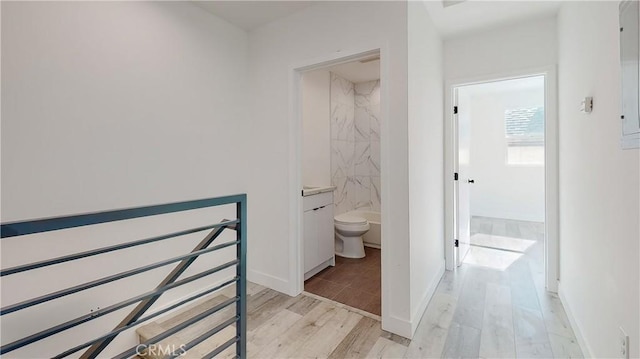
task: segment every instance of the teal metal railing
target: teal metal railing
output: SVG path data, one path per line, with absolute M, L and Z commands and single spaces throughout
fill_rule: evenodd
M 236 218 L 167 234 L 100 248 L 13 267 L 0 270 L 0 277 L 8 276 L 54 265 L 152 243 L 188 234 L 211 230 L 190 253 L 181 255 L 118 273 L 0 308 L 0 317 L 92 288 L 168 265 L 177 263 L 174 269 L 152 290 L 147 292 L 48 328 L 35 328 L 33 334 L 3 345 L 0 349 L 2 355 L 34 343 L 136 303 L 136 307 L 112 330 L 94 339 L 72 347 L 59 354 L 42 353 L 48 357 L 63 358 L 83 350 L 82 358 L 96 358 L 120 333 L 211 293 L 234 284 L 237 288 L 235 296 L 173 327 L 141 344 L 148 347 L 207 317 L 235 304 L 236 308 L 235 316 L 225 321 L 181 347 L 179 353 L 172 353 L 170 357 L 177 356 L 231 325 L 236 325 L 236 335 L 203 357 L 212 358 L 235 343 L 237 358 L 246 358 L 246 252 L 247 199 L 246 194 L 228 196 L 126 209 L 0 224 L 1 238 L 13 237 L 131 219 L 232 204 L 236 205 Z M 231 267 L 237 268 L 235 277 L 215 287 L 191 296 L 160 310 L 144 316 L 145 312 L 167 291 Z M 180 279 L 181 274 L 201 255 L 232 246 L 236 246 L 236 258 L 205 271 Z M 236 240 L 213 246 L 210 245 L 226 230 L 236 231 Z M 114 358 L 127 358 L 139 354 L 139 345 L 122 352 Z

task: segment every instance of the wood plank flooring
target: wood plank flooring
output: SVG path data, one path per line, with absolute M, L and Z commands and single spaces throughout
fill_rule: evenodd
M 488 235 L 482 241 L 495 245 L 506 244 L 511 251 L 503 251 L 482 247 L 473 247 L 465 264 L 453 272 L 445 272 L 412 340 L 405 339 L 382 330 L 380 321 L 347 306 L 304 293 L 294 298 L 253 284 L 248 287 L 248 354 L 250 358 L 507 358 L 581 358 L 582 354 L 558 297 L 545 291 L 543 277 L 543 226 L 537 223 L 475 218 L 472 222 L 472 232 Z M 216 348 L 234 335 L 235 331 L 230 329 L 215 335 L 186 353 L 185 358 L 199 358 Z M 209 329 L 224 318 L 206 319 L 205 327 L 189 328 L 171 339 L 170 343 L 178 345 Z M 171 318 L 154 323 L 139 331 L 143 340 L 145 331 L 150 335 L 179 319 Z M 198 306 L 208 308 L 234 295 L 232 287 L 213 298 L 209 298 Z M 180 313 L 181 320 L 194 315 L 201 309 L 187 308 Z M 235 348 L 231 347 L 218 356 L 229 359 L 235 356 Z M 508 238 L 517 238 L 534 242 L 508 243 Z M 505 237 L 496 240 L 489 236 Z
M 455 272 L 446 272 L 421 322 L 417 333 L 409 347 L 409 357 L 419 357 L 423 354 L 430 357 L 537 358 L 581 358 L 582 354 L 558 296 L 544 290 L 544 223 L 539 223 L 476 217 L 471 222 L 472 247 L 462 266 Z
M 360 309 L 378 316 L 381 316 L 381 253 L 379 249 L 365 247 L 366 257 L 359 259 L 343 258 L 336 255 L 336 265 L 325 269 L 306 281 L 304 286 L 305 291 Z

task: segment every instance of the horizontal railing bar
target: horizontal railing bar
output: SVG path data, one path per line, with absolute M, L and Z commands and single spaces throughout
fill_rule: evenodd
M 0 348 L 0 355 L 7 353 L 45 338 L 76 326 L 98 318 L 102 316 L 118 310 L 145 299 L 163 293 L 168 290 L 178 287 L 237 264 L 236 259 L 211 269 L 170 284 L 128 299 L 112 305 L 63 323 L 5 345 Z
M 23 221 L 11 222 L 0 225 L 0 237 L 4 238 L 71 228 L 130 219 L 197 209 L 241 202 L 246 201 L 246 194 L 239 194 L 228 196 L 211 198 L 196 200 L 177 202 L 172 203 L 98 212 L 75 215 L 46 218 Z
M 213 314 L 240 300 L 238 297 L 234 297 L 229 299 L 185 321 L 148 340 L 140 345 L 147 345 L 156 343 L 168 337 Z M 128 358 L 136 354 L 136 346 L 113 357 L 113 359 L 121 359 Z M 234 321 L 238 319 L 238 317 L 234 315 Z
M 198 232 L 209 229 L 220 227 L 228 227 L 239 222 L 239 219 L 225 221 L 211 225 L 193 228 L 168 234 L 111 246 L 96 249 L 51 259 L 5 269 L 0 272 L 0 277 L 52 265 L 106 253 L 122 249 L 129 248 L 154 242 L 175 237 Z
M 211 352 L 202 357 L 204 358 L 202 359 L 210 359 L 215 357 L 220 353 L 232 345 L 238 342 L 240 339 L 239 337 L 235 336 Z
M 210 248 L 204 249 L 151 264 L 126 271 L 89 282 L 52 293 L 29 300 L 14 304 L 6 307 L 0 308 L 0 316 L 4 315 L 52 300 L 88 289 L 134 275 L 167 265 L 187 258 L 196 257 L 201 255 L 207 253 L 237 244 L 239 241 L 233 241 L 214 246 Z M 235 262 L 240 262 L 237 258 Z
M 187 351 L 192 348 L 229 326 L 237 322 L 237 317 L 229 319 L 206 332 L 199 336 L 193 340 L 186 344 L 180 343 L 185 345 L 180 347 L 185 351 Z M 181 353 L 177 353 L 173 353 L 168 355 L 163 358 L 165 359 L 175 358 L 181 355 Z M 235 334 L 233 338 L 236 338 Z
M 136 320 L 146 312 L 155 302 L 161 296 L 159 295 L 146 299 L 141 302 L 120 321 L 113 330 L 126 325 Z M 171 283 L 178 279 L 181 274 L 199 257 L 192 257 L 181 261 L 156 287 L 161 287 Z M 93 345 L 84 352 L 79 359 L 96 359 L 100 354 L 111 342 L 116 337 L 114 337 Z M 190 251 L 193 252 L 206 248 L 228 227 L 220 227 L 211 231 Z
M 125 326 L 82 344 L 68 350 L 53 357 L 53 359 L 61 359 L 90 346 L 95 343 L 115 336 L 124 331 L 143 323 L 156 317 L 179 307 L 187 303 L 219 290 L 233 283 L 237 283 L 239 279 L 238 277 L 234 277 L 233 279 L 228 281 L 190 297 L 169 306 L 140 319 Z

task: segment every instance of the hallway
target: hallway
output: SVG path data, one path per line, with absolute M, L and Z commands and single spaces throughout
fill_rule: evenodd
M 420 357 L 473 358 L 481 357 L 526 358 L 581 358 L 582 354 L 559 298 L 554 294 L 544 291 L 544 225 L 540 223 L 474 217 L 471 224 L 472 238 L 472 247 L 463 264 L 454 272 L 446 272 L 421 321 L 407 352 L 407 357 L 416 358 Z M 489 248 L 506 246 L 512 250 L 506 251 Z M 523 253 L 517 252 L 519 245 Z
M 411 341 L 384 331 L 376 317 L 336 302 L 310 294 L 305 293 L 293 298 L 250 282 L 248 291 L 248 344 L 249 358 L 296 358 L 300 357 L 361 358 L 577 358 L 583 357 L 560 301 L 556 295 L 545 292 L 543 288 L 543 224 L 476 217 L 472 220 L 472 242 L 481 243 L 484 247 L 473 246 L 463 265 L 457 271 L 445 273 Z M 185 356 L 196 358 L 200 352 L 209 352 L 236 333 L 231 330 L 215 335 Z M 509 246 L 528 245 L 524 253 L 490 249 L 487 244 Z M 218 296 L 209 300 L 209 306 L 234 296 L 234 288 L 230 287 Z M 189 329 L 191 333 L 206 330 L 212 326 L 211 321 L 206 327 Z M 229 349 L 222 353 L 222 357 L 233 357 L 234 351 Z M 192 316 L 203 309 L 187 310 Z M 489 267 L 489 265 L 504 266 L 504 270 Z M 190 339 L 182 336 L 180 343 Z

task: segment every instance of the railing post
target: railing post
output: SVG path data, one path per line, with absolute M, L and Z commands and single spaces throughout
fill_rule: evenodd
M 236 267 L 239 280 L 236 285 L 236 295 L 239 299 L 236 308 L 236 314 L 239 319 L 236 328 L 236 334 L 239 340 L 236 346 L 236 356 L 242 359 L 247 358 L 247 346 L 246 342 L 247 324 L 247 295 L 246 286 L 247 280 L 246 276 L 247 272 L 246 268 L 247 246 L 246 240 L 247 218 L 247 203 L 246 194 L 236 204 L 237 218 L 241 221 L 236 227 L 237 229 L 236 234 L 238 243 L 237 246 L 237 258 L 240 264 Z

